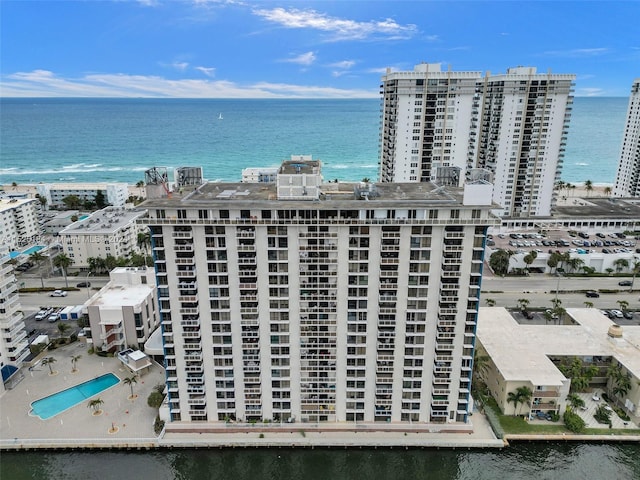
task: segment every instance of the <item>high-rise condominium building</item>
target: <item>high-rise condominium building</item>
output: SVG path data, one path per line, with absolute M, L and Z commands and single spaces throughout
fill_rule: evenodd
M 154 253 L 172 422 L 262 421 L 343 422 L 421 422 L 425 424 L 456 424 L 456 428 L 469 429 L 470 387 L 486 228 L 499 220 L 490 214 L 491 185 L 477 184 L 446 188 L 427 183 L 369 184 L 322 183 L 317 160 L 284 161 L 275 183 L 205 184 L 188 196 L 146 201 L 149 217 L 141 220 L 150 226 Z
M 0 393 L 4 392 L 4 383 L 20 366 L 29 353 L 27 336 L 18 294 L 18 286 L 13 271 L 13 266 L 10 262 L 9 248 L 5 245 L 0 245 L 0 370 L 2 374 L 2 385 L 0 385 Z
M 626 125 L 621 150 L 616 181 L 613 191 L 614 196 L 640 196 L 640 77 L 634 81 L 631 91 L 628 107 Z
M 572 100 L 573 75 L 538 74 L 533 67 L 509 68 L 506 74 L 481 76 L 480 72 L 462 72 L 442 71 L 439 64 L 420 64 L 411 72 L 389 72 L 382 78 L 383 112 L 381 142 L 380 181 L 385 182 L 415 182 L 462 183 L 465 178 L 470 179 L 483 170 L 493 175 L 495 185 L 493 199 L 500 207 L 501 216 L 550 216 L 555 201 L 554 186 L 560 175 Z

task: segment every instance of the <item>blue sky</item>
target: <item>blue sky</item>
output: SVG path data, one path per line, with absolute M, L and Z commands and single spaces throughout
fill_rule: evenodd
M 453 70 L 504 73 L 507 68 L 520 65 L 535 66 L 539 72 L 571 73 L 576 75 L 576 96 L 628 96 L 634 78 L 640 77 L 640 2 L 636 1 L 493 1 L 410 1 L 394 0 L 290 1 L 180 0 L 60 1 L 0 0 L 0 97 L 62 96 L 73 97 L 310 98 L 379 98 L 380 76 L 387 67 L 397 70 L 411 70 L 419 62 L 441 63 Z

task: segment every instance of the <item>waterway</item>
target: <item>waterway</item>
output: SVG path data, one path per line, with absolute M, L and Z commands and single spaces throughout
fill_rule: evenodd
M 623 444 L 520 443 L 501 450 L 461 450 L 415 449 L 411 450 L 385 449 L 238 449 L 71 452 L 2 452 L 0 466 L 1 480 L 44 479 L 84 480 L 101 479 L 205 480 L 209 479 L 232 480 L 289 480 L 397 479 L 460 480 L 527 479 L 544 480 L 587 480 L 592 479 L 631 480 L 640 478 L 640 449 L 637 445 Z

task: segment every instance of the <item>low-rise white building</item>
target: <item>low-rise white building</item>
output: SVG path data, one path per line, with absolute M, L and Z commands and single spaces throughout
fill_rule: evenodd
M 138 234 L 144 231 L 146 227 L 137 224 L 136 220 L 146 214 L 146 210 L 128 209 L 121 207 L 108 207 L 93 213 L 85 219 L 75 222 L 59 232 L 60 241 L 67 256 L 74 261 L 71 268 L 85 270 L 89 268 L 89 258 L 104 258 L 110 255 L 114 257 L 122 257 L 135 253 L 142 253 L 138 243 Z
M 112 352 L 119 352 L 129 348 L 142 349 L 151 334 L 159 324 L 159 318 L 155 285 L 155 274 L 153 269 L 130 267 L 120 267 L 111 271 L 109 282 L 85 304 L 89 320 L 89 327 L 85 328 L 88 344 L 92 344 L 94 349 Z
M 129 196 L 128 184 L 123 183 L 50 183 L 48 184 L 37 184 L 37 193 L 47 201 L 47 206 L 55 208 L 64 207 L 63 198 L 73 195 L 77 196 L 81 200 L 93 201 L 100 190 L 104 196 L 106 203 L 113 206 L 124 206 Z
M 270 167 L 266 168 L 262 167 L 250 167 L 242 170 L 242 183 L 275 183 L 277 177 L 278 171 L 278 167 Z
M 22 247 L 32 244 L 40 234 L 40 227 L 38 219 L 38 201 L 34 199 L 0 198 L 0 244 L 7 246 L 11 250 L 16 250 Z
M 497 308 L 480 308 L 477 331 L 478 348 L 481 355 L 485 355 L 490 359 L 482 375 L 490 392 L 503 412 L 508 415 L 517 414 L 525 415 L 551 411 L 563 414 L 566 408 L 571 382 L 558 368 L 558 364 L 577 358 L 586 366 L 594 365 L 598 369 L 591 381 L 591 386 L 607 390 L 613 398 L 614 389 L 607 375 L 608 367 L 619 365 L 624 375 L 629 375 L 632 387 L 624 394 L 620 394 L 617 400 L 632 415 L 637 416 L 640 402 L 640 352 L 637 347 L 640 343 L 640 325 L 619 327 L 599 310 L 593 308 L 567 309 L 567 320 L 561 325 L 531 325 L 518 323 L 507 309 Z M 532 390 L 531 398 L 523 405 L 515 405 L 508 401 L 509 394 L 524 386 Z

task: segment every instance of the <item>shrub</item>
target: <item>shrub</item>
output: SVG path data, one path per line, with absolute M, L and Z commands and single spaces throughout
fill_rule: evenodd
M 262 438 L 260 439 L 264 438 L 264 433 L 260 433 L 259 436 L 259 438 Z
M 595 419 L 598 423 L 611 425 L 610 414 L 610 412 L 606 409 L 604 405 L 600 405 L 596 410 L 594 417 Z
M 583 419 L 569 408 L 567 408 L 564 414 L 563 418 L 566 428 L 571 431 L 575 433 L 581 433 L 584 429 L 586 425 Z
M 622 408 L 618 407 L 613 407 L 615 412 L 618 416 L 621 419 L 625 421 L 630 421 L 630 417 L 629 416 Z
M 154 425 L 154 431 L 156 435 L 159 435 L 162 431 L 164 427 L 165 423 L 164 421 L 160 419 L 159 415 L 155 418 Z

